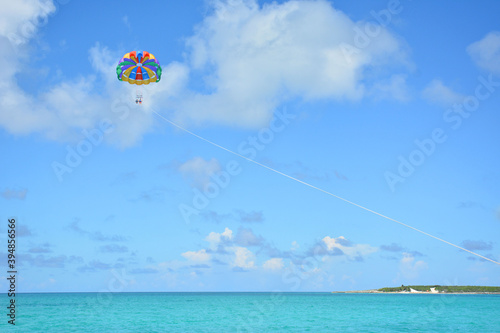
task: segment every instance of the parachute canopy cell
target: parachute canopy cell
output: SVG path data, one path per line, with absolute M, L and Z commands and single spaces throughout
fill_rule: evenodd
M 133 52 L 126 53 L 119 62 L 116 69 L 117 76 L 120 81 L 125 81 L 131 84 L 141 85 L 144 84 L 146 85 L 152 82 L 156 82 L 160 81 L 162 72 L 161 66 L 153 54 L 145 51 L 131 51 Z

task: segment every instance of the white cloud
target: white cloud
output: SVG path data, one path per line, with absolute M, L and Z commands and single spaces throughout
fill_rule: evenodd
M 106 141 L 122 147 L 135 145 L 145 133 L 151 131 L 154 121 L 151 105 L 157 101 L 160 93 L 163 99 L 168 99 L 175 90 L 166 93 L 165 90 L 183 81 L 186 73 L 181 65 L 175 63 L 164 67 L 164 74 L 168 79 L 157 83 L 155 87 L 141 87 L 146 103 L 139 107 L 134 103 L 137 87 L 125 83 L 116 85 L 116 61 L 121 55 L 114 54 L 106 48 L 97 44 L 89 50 L 89 60 L 96 74 L 61 82 L 35 95 L 26 92 L 16 85 L 15 75 L 22 72 L 24 65 L 9 60 L 12 65 L 4 74 L 4 78 L 0 83 L 0 125 L 11 133 L 25 135 L 33 132 L 40 133 L 52 140 L 77 142 L 85 137 L 81 131 L 100 130 L 101 121 L 105 121 L 114 125 L 114 129 L 103 137 Z M 0 61 L 6 62 L 14 51 L 13 46 L 7 39 L 0 37 Z M 96 93 L 98 84 L 103 87 L 100 94 Z
M 200 262 L 209 260 L 213 257 L 220 262 L 228 264 L 235 268 L 246 269 L 255 268 L 256 255 L 247 248 L 242 246 L 234 246 L 233 239 L 233 231 L 226 227 L 223 233 L 212 232 L 204 239 L 211 244 L 209 250 L 204 249 L 197 251 L 191 251 L 182 253 L 182 256 L 190 260 Z
M 355 45 L 356 28 L 364 28 L 363 22 L 354 22 L 342 12 L 335 10 L 328 1 L 289 1 L 279 4 L 275 3 L 265 4 L 261 9 L 255 0 L 236 0 L 232 1 L 213 1 L 215 12 L 206 18 L 188 42 L 191 49 L 192 66 L 205 75 L 205 80 L 213 92 L 206 94 L 195 94 L 180 104 L 179 118 L 186 117 L 196 123 L 208 121 L 248 127 L 264 126 L 271 118 L 274 108 L 289 97 L 299 96 L 308 99 L 324 98 L 345 99 L 360 99 L 364 94 L 365 88 L 362 82 L 364 67 L 370 65 L 375 67 L 390 63 L 403 63 L 405 57 L 399 42 L 381 26 L 379 34 L 364 48 L 356 48 L 355 53 L 346 58 L 344 50 L 346 44 Z
M 263 268 L 269 270 L 279 270 L 283 268 L 284 267 L 284 263 L 282 258 L 273 258 L 268 260 L 263 264 Z
M 206 250 L 204 249 L 197 251 L 189 251 L 181 254 L 183 257 L 189 260 L 199 262 L 204 262 L 210 260 L 210 254 L 206 253 Z
M 255 235 L 255 233 L 249 228 L 242 228 L 240 227 L 237 234 L 235 238 L 235 244 L 237 244 L 243 246 L 262 246 L 264 242 L 264 239 L 260 236 Z
M 251 251 L 244 247 L 235 247 L 233 248 L 235 256 L 233 264 L 234 267 L 244 268 L 245 269 L 254 268 L 255 266 L 255 256 Z
M 38 27 L 46 23 L 48 16 L 54 13 L 56 9 L 52 1 L 20 0 L 14 1 L 10 1 L 1 1 L 2 10 L 0 13 L 0 35 L 8 37 L 11 41 L 15 43 L 21 39 L 27 39 L 32 38 Z
M 403 276 L 408 279 L 413 279 L 417 277 L 422 270 L 428 269 L 427 263 L 422 260 L 415 261 L 415 257 L 412 254 L 404 252 L 403 257 L 400 261 L 400 271 Z
M 153 126 L 152 105 L 160 101 L 167 104 L 172 95 L 178 93 L 187 80 L 187 67 L 177 63 L 171 63 L 163 67 L 163 75 L 166 79 L 155 84 L 141 88 L 146 101 L 140 108 L 136 106 L 134 100 L 137 87 L 129 84 L 117 84 L 115 71 L 117 60 L 124 54 L 119 54 L 97 44 L 89 49 L 89 63 L 95 72 L 91 75 L 74 77 L 51 86 L 44 86 L 37 94 L 28 93 L 17 85 L 16 75 L 25 75 L 26 67 L 25 62 L 30 59 L 29 49 L 24 46 L 31 41 L 40 27 L 46 24 L 49 16 L 55 12 L 56 8 L 52 1 L 21 0 L 2 3 L 2 10 L 0 14 L 0 62 L 10 64 L 3 70 L 0 85 L 0 125 L 12 134 L 25 135 L 32 133 L 39 133 L 51 140 L 68 141 L 76 142 L 84 138 L 82 131 L 98 129 L 103 119 L 114 124 L 114 130 L 105 136 L 106 141 L 125 147 L 136 144 Z M 65 75 L 57 72 L 54 77 L 61 79 Z M 40 52 L 50 52 L 47 48 Z
M 488 34 L 482 39 L 478 41 L 473 43 L 467 47 L 467 51 L 475 63 L 481 68 L 496 74 L 500 74 L 500 31 L 493 31 Z
M 0 195 L 6 199 L 16 199 L 23 200 L 26 198 L 27 190 L 27 189 L 18 190 L 6 188 L 2 193 L 1 191 Z
M 226 227 L 224 231 L 225 232 L 220 233 L 212 232 L 204 239 L 210 243 L 210 247 L 214 249 L 222 242 L 224 241 L 228 241 L 232 240 L 233 236 L 233 231 Z
M 347 240 L 344 236 L 341 236 L 337 238 L 333 238 L 329 236 L 327 236 L 322 239 L 325 244 L 326 245 L 328 250 L 332 250 L 332 249 L 337 247 L 338 248 L 345 247 L 340 243 L 344 243 L 348 241 Z
M 442 81 L 435 79 L 429 83 L 422 93 L 424 98 L 430 102 L 437 104 L 443 107 L 449 107 L 454 104 L 458 104 L 463 102 L 464 98 L 465 97 L 455 92 L 451 89 L 443 84 Z
M 329 1 L 290 1 L 259 6 L 255 0 L 210 1 L 215 10 L 198 26 L 194 35 L 187 41 L 189 65 L 177 63 L 163 64 L 162 81 L 141 88 L 145 103 L 135 106 L 136 85 L 117 84 L 115 70 L 117 60 L 124 55 L 97 44 L 89 50 L 89 60 L 94 71 L 92 75 L 71 77 L 52 86 L 47 86 L 39 93 L 29 93 L 17 85 L 16 75 L 21 75 L 26 67 L 23 62 L 30 58 L 28 49 L 9 41 L 9 36 L 20 32 L 25 28 L 28 43 L 37 30 L 56 10 L 51 2 L 31 0 L 5 2 L 0 19 L 0 61 L 9 64 L 3 71 L 0 86 L 0 125 L 12 134 L 23 135 L 38 133 L 52 140 L 77 142 L 84 137 L 82 130 L 95 130 L 103 119 L 111 121 L 115 126 L 112 132 L 105 136 L 105 141 L 123 147 L 133 146 L 160 121 L 152 113 L 170 111 L 174 120 L 196 124 L 213 123 L 255 128 L 268 124 L 276 107 L 290 98 L 316 99 L 320 98 L 357 100 L 373 88 L 364 75 L 365 70 L 391 64 L 405 64 L 405 54 L 399 41 L 381 26 L 379 34 L 371 40 L 368 46 L 356 49 L 356 53 L 347 58 L 341 45 L 354 44 L 355 28 L 363 28 L 364 22 L 354 22 L 342 12 L 335 10 Z M 189 74 L 193 80 L 205 79 L 204 93 L 187 90 Z M 396 77 L 386 85 L 375 85 L 380 90 L 398 91 L 401 80 Z M 61 73 L 59 79 L 67 77 L 68 73 Z M 128 24 L 127 18 L 123 17 L 123 23 Z M 400 92 L 396 99 L 404 95 Z
M 128 16 L 126 15 L 122 17 L 122 20 L 125 25 L 128 29 L 131 29 L 131 27 Z
M 407 87 L 406 82 L 406 75 L 399 74 L 391 76 L 388 80 L 383 80 L 379 82 L 375 83 L 370 93 L 376 99 L 393 99 L 404 102 L 410 100 L 410 94 Z
M 213 158 L 210 160 L 206 160 L 200 157 L 195 157 L 185 162 L 179 166 L 178 170 L 182 173 L 183 176 L 191 180 L 193 185 L 203 190 L 210 182 L 210 177 L 221 170 L 221 166 L 217 159 Z
M 336 249 L 342 251 L 349 259 L 353 259 L 360 258 L 364 256 L 378 251 L 378 248 L 370 246 L 369 244 L 354 244 L 347 240 L 345 237 L 341 236 L 337 238 L 334 238 L 327 236 L 322 239 L 322 240 L 327 247 L 328 251 L 335 251 Z

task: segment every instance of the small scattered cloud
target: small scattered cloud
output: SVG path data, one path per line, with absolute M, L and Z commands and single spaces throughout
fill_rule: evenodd
M 70 229 L 80 234 L 87 234 L 88 232 L 80 228 L 79 224 L 79 220 L 77 219 L 75 219 L 69 226 Z
M 36 246 L 32 247 L 27 251 L 30 253 L 51 253 L 52 251 L 50 248 L 50 244 L 48 243 L 46 243 L 39 246 Z
M 492 31 L 479 41 L 473 43 L 467 47 L 467 51 L 470 56 L 477 66 L 487 71 L 491 72 L 495 74 L 500 74 L 500 31 Z
M 147 202 L 164 202 L 165 198 L 165 194 L 170 191 L 169 190 L 161 188 L 154 188 L 144 191 L 142 191 L 137 197 L 130 199 L 130 201 L 135 202 L 140 202 L 138 201 Z
M 248 246 L 260 246 L 264 244 L 264 237 L 255 235 L 251 228 L 239 228 L 234 240 L 235 244 L 239 244 L 238 245 L 247 247 Z
M 33 234 L 29 228 L 27 226 L 23 225 L 18 225 L 16 229 L 16 236 L 21 237 L 26 237 L 33 236 Z
M 338 257 L 343 256 L 349 260 L 356 261 L 363 261 L 365 256 L 377 251 L 379 249 L 366 244 L 355 244 L 342 236 L 335 238 L 326 235 L 322 240 L 318 241 L 306 251 L 305 255 L 308 257 L 329 256 L 329 257 L 338 256 Z M 289 256 L 293 258 L 300 258 L 302 257 L 291 253 L 284 252 L 280 257 L 284 257 Z
M 233 267 L 239 267 L 237 268 L 247 269 L 254 268 L 255 266 L 255 255 L 248 249 L 244 247 L 235 247 L 234 250 L 234 255 L 235 255 L 233 263 Z
M 117 268 L 110 264 L 104 263 L 98 260 L 93 260 L 83 266 L 78 267 L 77 270 L 82 273 L 89 272 L 96 272 L 102 270 L 108 270 L 112 268 Z
M 256 269 L 261 269 L 270 271 L 282 269 L 287 262 L 298 267 L 304 267 L 310 264 L 312 258 L 316 258 L 318 263 L 329 262 L 336 256 L 352 261 L 362 262 L 367 255 L 379 250 L 378 248 L 365 244 L 356 244 L 342 236 L 335 238 L 327 236 L 317 242 L 311 247 L 304 251 L 296 251 L 300 248 L 297 242 L 292 243 L 292 250 L 283 251 L 266 241 L 262 236 L 258 235 L 250 228 L 240 227 L 236 233 L 226 227 L 223 232 L 210 232 L 204 239 L 211 245 L 206 248 L 185 252 L 180 255 L 197 265 L 209 265 L 213 264 L 227 266 L 238 272 L 245 272 Z M 322 271 L 320 267 L 315 267 L 315 274 Z M 262 260 L 262 264 L 257 265 L 258 259 Z M 195 268 L 192 263 L 188 268 Z
M 460 201 L 457 207 L 458 208 L 476 208 L 474 207 L 485 209 L 485 208 L 481 203 L 473 201 L 462 201 L 461 203 Z
M 412 256 L 416 257 L 420 257 L 424 256 L 423 254 L 418 251 L 412 251 L 396 243 L 391 243 L 393 244 L 386 245 L 382 245 L 380 246 L 380 250 L 390 252 L 400 253 L 404 252 Z M 399 259 L 396 257 L 389 257 L 389 259 Z
M 19 262 L 23 266 L 27 264 L 34 267 L 59 268 L 65 268 L 66 264 L 79 263 L 83 262 L 82 258 L 78 256 L 69 256 L 64 255 L 54 256 L 47 256 L 43 254 L 39 254 L 35 256 L 30 254 L 22 254 L 18 256 Z
M 405 249 L 401 246 L 395 243 L 393 243 L 389 245 L 382 245 L 381 244 L 380 249 L 384 251 L 395 252 L 400 252 L 404 250 Z
M 347 182 L 348 178 L 346 176 L 339 172 L 340 171 L 335 170 L 334 173 L 337 179 L 344 180 L 346 180 Z
M 217 224 L 231 220 L 243 223 L 260 223 L 264 221 L 264 215 L 262 211 L 249 211 L 249 212 L 241 210 L 235 210 L 234 213 L 220 213 L 210 210 L 206 210 L 201 213 L 201 216 L 207 221 L 217 223 Z
M 410 100 L 410 94 L 406 82 L 407 76 L 400 74 L 395 74 L 388 79 L 379 81 L 380 82 L 375 83 L 370 93 L 377 100 L 385 99 L 396 100 L 401 102 L 405 102 Z
M 424 254 L 420 253 L 422 252 L 416 251 L 405 251 L 409 254 L 415 257 L 424 257 Z
M 192 186 L 196 187 L 202 190 L 204 190 L 211 181 L 211 176 L 220 171 L 221 167 L 217 159 L 213 158 L 210 160 L 206 160 L 201 157 L 195 157 L 185 162 L 178 167 L 178 171 L 187 179 L 191 181 Z
M 131 27 L 128 16 L 126 15 L 122 17 L 122 21 L 126 27 L 127 27 L 130 31 Z
M 237 210 L 238 217 L 240 222 L 247 223 L 259 223 L 264 221 L 263 211 L 256 211 L 246 212 L 239 210 L 238 212 Z
M 69 226 L 70 230 L 71 230 L 81 235 L 87 236 L 88 237 L 93 240 L 98 241 L 119 242 L 125 241 L 127 239 L 122 236 L 118 235 L 105 235 L 103 234 L 99 231 L 93 232 L 87 231 L 83 229 L 79 226 L 79 221 L 77 218 L 76 220 L 72 222 Z
M 284 263 L 283 258 L 271 258 L 263 263 L 263 268 L 267 270 L 279 270 L 283 268 L 284 267 Z
M 476 261 L 487 262 L 489 261 L 485 259 L 477 256 L 468 256 L 467 259 L 472 261 Z M 485 257 L 498 262 L 499 261 L 492 253 L 489 253 L 484 255 L 484 257 Z
M 322 239 L 322 241 L 327 248 L 328 254 L 339 255 L 345 255 L 348 259 L 356 261 L 362 261 L 364 256 L 378 251 L 378 248 L 370 246 L 369 244 L 355 244 L 348 240 L 342 236 L 334 238 L 327 236 Z
M 128 248 L 125 246 L 120 245 L 116 244 L 110 244 L 108 245 L 102 246 L 99 248 L 101 252 L 106 253 L 123 253 L 128 252 Z
M 329 255 L 330 256 L 339 256 L 345 254 L 338 248 L 334 248 L 330 250 L 329 251 L 326 245 L 323 241 L 318 241 L 306 251 L 306 256 L 312 257 Z
M 480 251 L 485 251 L 492 250 L 493 246 L 491 242 L 487 242 L 480 240 L 465 240 L 462 242 L 462 246 L 468 250 L 473 251 L 482 250 Z
M 203 210 L 200 215 L 207 221 L 213 222 L 219 224 L 233 218 L 232 214 L 221 214 L 211 210 Z
M 213 249 L 217 248 L 219 244 L 224 242 L 231 241 L 233 237 L 233 231 L 226 227 L 224 231 L 225 232 L 220 233 L 214 232 L 210 232 L 208 236 L 204 239 L 210 243 L 210 247 Z
M 27 189 L 8 189 L 8 188 L 1 192 L 0 195 L 4 198 L 9 200 L 12 199 L 25 200 L 27 193 Z
M 188 251 L 181 254 L 183 257 L 191 261 L 199 262 L 203 262 L 211 260 L 210 259 L 210 254 L 205 251 L 207 250 L 203 249 L 202 250 L 196 251 Z
M 245 246 L 262 246 L 264 242 L 263 238 L 254 234 L 252 230 L 248 228 L 240 228 L 235 236 L 232 230 L 226 227 L 222 233 L 214 232 L 210 232 L 205 239 L 210 245 L 208 249 L 203 249 L 196 251 L 189 251 L 181 254 L 190 261 L 205 262 L 210 261 L 217 264 L 229 265 L 238 270 L 246 270 L 255 268 L 256 255 Z
M 288 165 L 288 167 L 292 169 L 291 174 L 294 177 L 300 180 L 308 181 L 312 180 L 321 181 L 328 181 L 331 177 L 325 172 L 321 172 L 313 169 L 307 166 L 303 163 L 299 161 L 295 161 L 294 163 Z
M 431 81 L 423 91 L 422 94 L 425 99 L 431 103 L 436 104 L 442 107 L 450 107 L 454 104 L 459 104 L 463 102 L 464 96 L 457 93 L 450 88 L 444 85 L 442 81 L 436 79 Z
M 121 242 L 126 241 L 126 238 L 122 236 L 118 235 L 105 235 L 98 231 L 99 232 L 94 232 L 89 234 L 89 236 L 92 240 L 101 241 Z
M 422 260 L 416 260 L 413 254 L 404 252 L 399 266 L 400 272 L 405 278 L 409 279 L 413 279 L 417 278 L 422 271 L 428 269 L 428 264 Z

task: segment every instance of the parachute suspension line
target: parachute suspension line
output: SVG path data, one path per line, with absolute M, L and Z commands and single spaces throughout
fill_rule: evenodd
M 154 110 L 151 111 L 160 118 L 181 130 L 199 139 L 239 157 L 283 176 L 290 179 L 314 189 L 336 198 L 350 204 L 376 215 L 399 224 L 403 226 L 425 235 L 439 241 L 454 247 L 491 262 L 500 266 L 500 262 L 491 259 L 440 238 L 418 229 L 409 225 L 387 216 L 370 209 L 320 188 L 298 179 L 265 165 L 222 146 L 198 135 L 164 117 Z

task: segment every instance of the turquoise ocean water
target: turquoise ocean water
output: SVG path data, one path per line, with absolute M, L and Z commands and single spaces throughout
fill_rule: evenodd
M 63 293 L 59 294 L 16 294 L 16 323 L 15 328 L 7 323 L 8 299 L 6 293 L 1 297 L 5 312 L 0 327 L 0 332 L 289 332 L 500 332 L 500 295 L 431 295 L 296 293 L 88 293 Z

